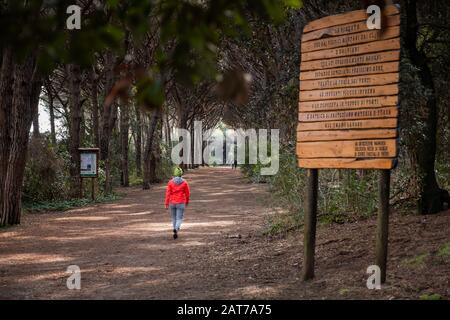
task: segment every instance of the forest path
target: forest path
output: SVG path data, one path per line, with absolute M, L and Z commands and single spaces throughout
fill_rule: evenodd
M 153 186 L 151 190 L 136 188 L 121 189 L 127 196 L 116 202 L 75 209 L 61 213 L 29 214 L 24 216 L 21 225 L 0 230 L 0 299 L 248 299 L 281 299 L 364 298 L 373 299 L 410 298 L 417 299 L 422 294 L 437 293 L 445 297 L 449 297 L 450 271 L 449 254 L 441 255 L 442 248 L 450 247 L 450 235 L 447 227 L 450 223 L 450 211 L 428 217 L 393 214 L 391 218 L 388 269 L 388 283 L 380 290 L 367 290 L 366 285 L 366 268 L 374 262 L 375 228 L 375 217 L 366 220 L 343 224 L 320 225 L 317 231 L 316 266 L 316 280 L 301 282 L 302 246 L 301 231 L 274 238 L 262 235 L 267 215 L 273 213 L 266 201 L 269 195 L 266 185 L 249 184 L 238 171 L 225 168 L 200 168 L 189 172 L 186 177 L 190 184 L 192 196 L 178 240 L 172 238 L 170 217 L 164 205 L 165 184 Z M 68 276 L 66 270 L 69 265 L 78 265 L 81 269 L 81 290 L 67 290 L 66 283 Z
M 173 240 L 169 213 L 164 208 L 165 184 L 156 185 L 149 190 L 134 188 L 120 189 L 127 194 L 121 201 L 75 209 L 61 213 L 29 214 L 25 216 L 21 226 L 0 232 L 0 298 L 199 298 L 226 297 L 231 296 L 250 285 L 252 272 L 250 265 L 239 271 L 240 279 L 228 279 L 227 269 L 232 270 L 239 266 L 239 256 L 231 256 L 226 244 L 241 243 L 256 230 L 261 228 L 267 208 L 259 200 L 265 196 L 264 187 L 247 183 L 238 171 L 227 168 L 202 168 L 188 172 L 186 176 L 191 188 L 191 203 L 187 209 L 179 239 Z M 67 290 L 66 280 L 69 275 L 65 271 L 69 265 L 78 265 L 81 270 L 81 290 Z

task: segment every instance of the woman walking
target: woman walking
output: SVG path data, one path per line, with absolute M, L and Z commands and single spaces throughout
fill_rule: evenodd
M 174 169 L 173 175 L 174 177 L 169 181 L 167 186 L 166 193 L 165 203 L 166 209 L 170 208 L 170 212 L 172 217 L 173 229 L 173 238 L 177 239 L 181 224 L 183 220 L 185 208 L 189 203 L 190 193 L 189 186 L 186 180 L 181 177 L 183 175 L 183 171 L 179 166 Z

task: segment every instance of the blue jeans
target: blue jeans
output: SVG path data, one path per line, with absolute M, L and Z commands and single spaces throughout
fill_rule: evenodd
M 181 224 L 183 220 L 184 215 L 185 205 L 186 204 L 182 203 L 180 204 L 170 204 L 170 210 L 172 217 L 173 229 L 177 230 L 177 232 L 180 228 Z

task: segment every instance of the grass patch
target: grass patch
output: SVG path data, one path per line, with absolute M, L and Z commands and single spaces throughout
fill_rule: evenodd
M 443 245 L 439 248 L 437 255 L 440 257 L 446 258 L 450 258 L 450 243 L 447 243 Z
M 404 260 L 404 264 L 409 266 L 416 267 L 421 267 L 425 265 L 425 261 L 429 256 L 428 252 L 423 254 L 421 254 L 409 259 Z
M 345 288 L 341 288 L 339 291 L 339 295 L 347 295 L 350 291 L 349 289 Z
M 442 300 L 444 299 L 441 295 L 437 294 L 424 294 L 420 296 L 420 300 Z
M 131 177 L 130 175 L 129 181 L 129 185 L 134 187 L 135 186 L 142 186 L 143 184 L 143 178 L 141 177 L 139 177 L 134 174 Z
M 94 204 L 112 202 L 123 198 L 122 194 L 113 193 L 113 194 L 98 197 L 93 201 L 90 199 L 85 198 L 55 201 L 50 201 L 27 203 L 23 203 L 23 208 L 25 212 L 30 213 L 36 213 L 52 211 L 66 211 L 70 209 L 82 207 Z
M 271 216 L 267 219 L 266 226 L 264 233 L 266 235 L 273 236 L 287 233 L 293 230 L 299 229 L 303 224 L 303 219 L 302 215 L 298 214 L 287 213 L 277 213 Z

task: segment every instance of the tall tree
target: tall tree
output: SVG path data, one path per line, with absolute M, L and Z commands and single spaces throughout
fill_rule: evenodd
M 34 117 L 33 120 L 33 137 L 39 137 L 40 135 L 39 117 L 39 112 L 37 112 Z
M 418 206 L 418 212 L 422 214 L 436 213 L 442 210 L 443 206 L 442 196 L 446 192 L 439 187 L 437 182 L 435 169 L 436 153 L 437 146 L 436 141 L 438 117 L 437 118 L 438 110 L 436 93 L 433 75 L 429 64 L 429 60 L 425 52 L 419 48 L 423 39 L 419 40 L 421 33 L 420 24 L 418 18 L 418 12 L 416 0 L 404 0 L 402 7 L 405 12 L 406 23 L 405 42 L 404 50 L 412 65 L 416 68 L 419 82 L 415 84 L 423 88 L 421 91 L 425 92 L 424 99 L 416 99 L 420 104 L 417 111 L 420 117 L 421 127 L 421 132 L 416 137 L 413 148 L 409 148 L 415 161 L 415 167 L 419 185 Z
M 129 165 L 128 161 L 129 143 L 129 106 L 122 104 L 120 107 L 120 134 L 121 156 L 121 182 L 122 186 L 127 187 L 129 186 Z
M 110 151 L 110 140 L 115 123 L 115 121 L 117 114 L 117 105 L 111 97 L 111 93 L 115 80 L 114 68 L 115 62 L 115 55 L 110 51 L 105 54 L 105 74 L 104 97 L 101 119 L 102 128 L 101 126 L 100 147 L 100 158 L 105 161 L 105 190 L 108 194 L 112 192 L 111 170 Z
M 14 58 L 13 47 L 4 47 L 2 51 L 2 58 L 0 78 L 0 207 L 0 225 L 20 223 L 22 184 L 25 166 L 27 149 L 32 121 L 37 111 L 42 82 L 42 78 L 37 69 L 37 51 L 29 54 L 21 60 Z
M 99 78 L 96 72 L 95 67 L 93 67 L 90 73 L 90 77 L 91 93 L 90 91 L 92 110 L 92 127 L 94 144 L 96 147 L 100 146 L 100 142 L 99 121 L 99 113 L 98 98 L 98 94 Z
M 69 170 L 70 174 L 71 188 L 70 192 L 71 196 L 76 198 L 81 196 L 80 160 L 80 155 L 79 151 L 81 138 L 80 134 L 82 118 L 82 104 L 80 96 L 81 92 L 81 69 L 79 65 L 74 64 L 70 64 L 67 68 L 69 83 L 69 105 L 70 111 L 69 134 L 69 151 L 71 159 L 71 164 Z
M 150 121 L 148 128 L 148 133 L 146 138 L 146 142 L 144 156 L 144 167 L 143 188 L 144 190 L 149 189 L 151 184 L 152 176 L 152 159 L 153 147 L 158 124 L 160 120 L 160 112 L 161 111 L 157 110 L 152 113 Z
M 143 176 L 142 175 L 142 128 L 141 111 L 140 109 L 136 104 L 135 109 L 135 115 L 136 123 L 134 131 L 135 130 L 135 155 L 136 175 L 139 177 Z

